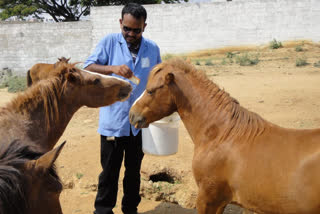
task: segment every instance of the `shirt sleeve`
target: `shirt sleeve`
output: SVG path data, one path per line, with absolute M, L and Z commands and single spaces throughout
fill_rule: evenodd
M 108 64 L 109 55 L 108 54 L 107 50 L 109 49 L 108 47 L 110 46 L 110 42 L 108 42 L 108 37 L 105 37 L 98 43 L 95 49 L 92 54 L 88 57 L 84 65 L 84 69 L 85 68 L 90 65 L 93 64 L 105 65 Z

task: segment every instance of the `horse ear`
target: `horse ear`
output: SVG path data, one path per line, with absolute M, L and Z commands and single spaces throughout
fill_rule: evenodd
M 40 171 L 42 172 L 46 171 L 51 168 L 59 155 L 66 142 L 65 140 L 61 145 L 54 149 L 42 155 L 41 157 L 34 161 L 34 160 L 28 162 L 32 162 L 30 163 L 33 164 L 34 168 L 36 171 Z
M 65 75 L 67 75 L 67 80 L 72 83 L 76 83 L 78 79 L 77 78 L 72 72 L 69 72 Z
M 174 74 L 172 73 L 168 73 L 167 75 L 166 73 L 165 82 L 167 85 L 173 82 L 174 80 Z

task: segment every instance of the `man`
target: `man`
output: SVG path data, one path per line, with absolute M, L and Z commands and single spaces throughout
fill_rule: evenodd
M 102 171 L 99 177 L 98 191 L 95 202 L 95 214 L 113 214 L 112 210 L 115 206 L 117 197 L 119 173 L 123 159 L 124 157 L 125 173 L 123 183 L 122 211 L 126 214 L 133 214 L 137 213 L 137 207 L 141 200 L 139 193 L 140 187 L 140 174 L 141 162 L 143 158 L 141 132 L 129 124 L 129 111 L 133 103 L 142 93 L 145 89 L 149 73 L 152 67 L 161 62 L 160 51 L 157 45 L 153 42 L 143 37 L 142 34 L 147 24 L 146 23 L 147 14 L 145 8 L 139 4 L 129 3 L 123 8 L 120 23 L 121 33 L 108 35 L 101 40 L 92 54 L 87 60 L 85 64 L 86 69 L 97 73 L 113 75 L 124 79 L 132 77 L 134 75 L 140 79 L 140 83 L 137 85 L 132 82 L 133 90 L 129 98 L 124 102 L 118 102 L 110 106 L 100 108 L 99 123 L 98 131 L 101 136 L 101 159 Z

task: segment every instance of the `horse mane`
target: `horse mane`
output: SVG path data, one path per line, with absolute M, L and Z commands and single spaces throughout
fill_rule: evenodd
M 26 145 L 17 140 L 15 140 L 8 144 L 1 144 L 0 149 L 0 214 L 24 214 L 26 209 L 28 205 L 26 195 L 27 195 L 26 188 L 27 182 L 26 184 L 25 174 L 20 170 L 25 162 L 29 160 L 34 160 L 40 157 L 44 153 L 37 152 L 32 146 Z M 57 174 L 54 166 L 49 170 L 50 175 L 61 184 L 61 182 Z
M 58 74 L 54 77 L 39 81 L 38 84 L 31 85 L 33 87 L 28 88 L 23 92 L 18 94 L 12 101 L 8 103 L 6 107 L 5 106 L 6 111 L 12 112 L 19 113 L 26 115 L 31 111 L 36 109 L 42 104 L 44 109 L 45 115 L 46 125 L 47 131 L 52 122 L 59 121 L 60 117 L 63 117 L 63 115 L 60 115 L 59 103 L 61 96 L 64 92 L 67 82 L 64 77 L 63 73 L 67 71 L 61 68 L 70 68 L 70 65 L 62 65 L 60 70 L 55 74 Z
M 169 65 L 173 67 L 175 71 L 179 71 L 185 73 L 183 74 L 188 74 L 192 76 L 200 85 L 204 87 L 209 95 L 210 99 L 216 98 L 216 95 L 219 95 L 221 100 L 223 100 L 226 102 L 230 101 L 235 103 L 238 104 L 240 103 L 234 98 L 229 95 L 230 94 L 223 90 L 225 89 L 220 89 L 220 87 L 215 83 L 211 80 L 209 79 L 205 72 L 206 71 L 196 69 L 194 66 L 187 62 L 178 58 L 173 58 L 163 63 L 163 67 Z M 158 71 L 162 69 L 162 67 L 158 66 L 159 70 Z
M 171 59 L 163 63 L 163 66 L 169 65 L 173 67 L 175 71 L 182 72 L 186 75 L 191 75 L 193 79 L 194 79 L 203 87 L 208 94 L 206 95 L 209 99 L 213 106 L 220 111 L 219 113 L 225 114 L 224 116 L 229 118 L 231 122 L 229 128 L 222 137 L 223 139 L 230 138 L 238 137 L 247 136 L 248 138 L 260 135 L 264 131 L 265 127 L 265 120 L 261 116 L 242 107 L 238 101 L 234 98 L 229 95 L 225 90 L 220 88 L 217 84 L 210 80 L 204 71 L 196 69 L 194 66 L 183 60 L 179 59 Z M 161 68 L 159 65 L 159 71 Z

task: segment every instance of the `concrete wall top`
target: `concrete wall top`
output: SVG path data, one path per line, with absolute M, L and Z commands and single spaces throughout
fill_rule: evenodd
M 62 56 L 71 57 L 72 62 L 85 60 L 92 45 L 91 38 L 91 23 L 87 21 L 85 22 L 51 23 L 1 23 L 0 26 L 1 31 L 0 36 L 0 69 L 7 67 L 11 68 L 16 71 L 25 73 L 32 65 L 39 62 L 46 63 L 53 63 L 57 61 L 57 58 Z
M 145 38 L 150 38 L 158 44 L 162 54 L 171 53 L 180 53 L 228 46 L 251 45 L 265 44 L 274 39 L 281 41 L 301 39 L 308 39 L 316 42 L 320 41 L 320 0 L 239 0 L 227 1 L 220 0 L 206 3 L 192 3 L 145 5 L 148 14 L 147 25 L 144 34 Z M 15 71 L 24 73 L 34 64 L 40 62 L 55 63 L 60 56 L 71 57 L 72 62 L 85 60 L 102 37 L 110 33 L 120 32 L 119 20 L 123 6 L 110 6 L 106 7 L 92 7 L 90 21 L 55 23 L 10 23 L 0 22 L 0 69 L 7 67 Z
M 314 0 L 247 0 L 245 1 L 238 0 L 234 1 L 225 1 L 202 3 L 169 4 L 153 5 L 144 5 L 147 11 L 148 15 L 147 21 L 148 25 L 145 31 L 144 36 L 153 40 L 160 46 L 162 53 L 175 53 L 227 46 L 266 43 L 275 38 L 279 40 L 310 39 L 315 41 L 319 41 L 320 35 L 320 0 Z M 91 20 L 93 25 L 93 44 L 96 44 L 101 37 L 108 33 L 120 31 L 119 22 L 122 6 L 116 6 L 112 7 L 96 7 L 92 8 Z

